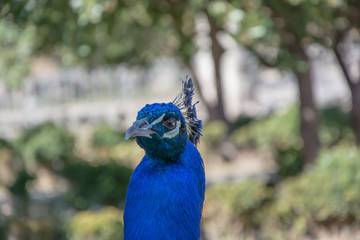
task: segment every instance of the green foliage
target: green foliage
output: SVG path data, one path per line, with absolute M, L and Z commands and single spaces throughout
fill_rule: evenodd
M 276 152 L 275 160 L 278 166 L 277 174 L 282 177 L 296 176 L 297 175 L 302 172 L 303 164 L 301 156 L 301 150 L 297 148 L 291 147 L 290 147 L 286 149 L 278 149 Z
M 86 208 L 95 203 L 106 205 L 117 205 L 124 202 L 127 188 L 132 173 L 132 169 L 122 166 L 116 164 L 111 162 L 105 165 L 92 165 L 80 160 L 76 162 L 71 162 L 67 164 L 62 172 L 63 176 L 70 181 L 71 188 L 67 198 L 76 208 L 81 209 Z
M 327 146 L 331 146 L 336 144 L 340 141 L 344 141 L 345 140 L 352 143 L 355 139 L 353 132 L 351 128 L 351 123 L 350 114 L 344 111 L 337 107 L 330 107 L 321 110 L 320 115 L 321 124 L 320 127 L 320 137 L 323 144 Z
M 177 33 L 174 27 L 173 20 L 168 12 L 172 4 L 165 2 L 161 4 L 149 2 L 145 0 L 131 1 L 96 0 L 84 1 L 11 1 L 5 0 L 0 11 L 0 17 L 4 20 L 0 21 L 0 47 L 5 50 L 0 58 L 0 69 L 3 74 L 10 73 L 2 77 L 9 79 L 17 74 L 23 74 L 27 71 L 31 58 L 39 54 L 50 54 L 60 60 L 63 65 L 68 66 L 81 63 L 85 63 L 90 66 L 126 62 L 132 64 L 149 64 L 155 57 L 173 55 L 181 48 Z
M 235 145 L 239 146 L 244 145 L 250 145 L 254 144 L 256 147 L 269 149 L 274 148 L 286 149 L 292 146 L 297 146 L 302 142 L 298 133 L 297 135 L 299 123 L 299 115 L 295 106 L 282 113 L 272 115 L 264 119 L 259 120 L 255 121 L 248 125 L 238 129 L 233 132 L 231 138 Z
M 0 216 L 0 239 L 4 239 L 4 240 L 6 239 L 7 231 L 7 227 L 5 222 L 1 215 Z
M 235 129 L 242 127 L 243 127 L 251 123 L 253 122 L 251 121 L 255 120 L 251 117 L 247 116 L 240 116 L 239 119 L 238 117 L 234 123 L 234 128 L 237 128 Z
M 237 216 L 244 216 L 250 214 L 257 209 L 263 206 L 265 202 L 266 202 L 272 198 L 273 193 L 272 189 L 268 187 L 263 183 L 259 181 L 255 180 L 248 180 L 243 182 L 234 184 L 221 184 L 212 186 L 207 189 L 206 194 L 206 202 L 217 202 L 222 205 L 226 207 L 232 215 Z
M 48 122 L 37 126 L 26 131 L 23 136 L 18 139 L 15 143 L 16 149 L 21 155 L 24 160 L 25 166 L 27 170 L 32 173 L 36 170 L 38 164 L 51 165 L 52 162 L 57 161 L 63 161 L 69 159 L 73 154 L 74 143 L 75 139 L 68 131 L 57 126 L 52 123 Z
M 0 138 L 0 149 L 4 148 L 11 149 L 12 149 L 12 144 L 8 141 L 5 139 Z
M 341 222 L 349 220 L 360 220 L 360 195 L 359 188 L 360 174 L 358 170 L 360 166 L 360 152 L 356 147 L 346 146 L 340 146 L 333 149 L 323 152 L 320 156 L 315 166 L 311 169 L 303 174 L 298 178 L 292 179 L 285 182 L 278 197 L 278 205 L 282 207 L 287 206 L 288 209 L 301 216 L 308 216 L 312 219 L 319 222 L 336 221 Z
M 9 187 L 9 190 L 15 195 L 22 198 L 27 198 L 28 194 L 26 187 L 26 184 L 30 181 L 34 179 L 33 177 L 29 175 L 26 171 L 20 171 L 17 175 L 17 177 L 13 185 Z
M 329 48 L 329 38 L 333 38 L 335 28 L 333 22 L 335 18 L 333 15 L 339 11 L 338 7 L 334 7 L 329 1 L 301 1 L 295 0 L 286 2 L 272 1 L 247 1 L 240 5 L 237 1 L 231 1 L 233 8 L 240 8 L 243 12 L 243 17 L 239 19 L 237 31 L 232 32 L 235 39 L 254 54 L 257 57 L 261 64 L 270 67 L 276 67 L 280 69 L 289 70 L 296 73 L 306 72 L 308 69 L 308 63 L 304 59 L 301 52 L 304 48 L 312 43 L 319 43 Z M 343 12 L 349 11 L 347 4 L 343 4 Z
M 278 240 L 295 239 L 301 239 L 307 234 L 313 234 L 318 227 L 335 226 L 346 224 L 360 222 L 360 193 L 359 189 L 360 175 L 359 171 L 360 165 L 360 150 L 353 145 L 339 145 L 331 149 L 323 150 L 315 165 L 298 176 L 286 179 L 273 189 L 265 186 L 263 183 L 252 180 L 237 184 L 228 184 L 214 185 L 207 188 L 205 207 L 205 214 L 210 209 L 226 209 L 229 223 L 223 223 L 227 226 L 237 220 L 256 231 L 260 239 Z M 215 212 L 224 218 L 224 212 Z M 205 219 L 205 225 L 210 219 Z
M 282 151 L 286 151 L 292 148 L 296 150 L 301 147 L 301 140 L 298 132 L 299 120 L 299 114 L 296 107 L 292 107 L 283 113 L 271 115 L 263 119 L 258 120 L 237 129 L 233 132 L 231 138 L 236 146 L 255 144 L 254 145 L 259 148 L 276 148 Z M 322 143 L 326 146 L 331 146 L 343 140 L 350 142 L 354 140 L 354 136 L 351 127 L 351 123 L 349 114 L 345 112 L 338 107 L 329 107 L 320 110 L 320 134 Z
M 278 165 L 278 174 L 283 177 L 294 176 L 301 172 L 302 168 L 302 156 L 301 152 L 302 144 L 298 128 L 299 124 L 299 114 L 295 106 L 280 114 L 275 114 L 263 119 L 257 120 L 237 129 L 231 134 L 231 139 L 237 147 L 248 146 L 262 149 L 274 152 L 274 157 Z M 345 141 L 350 143 L 354 141 L 354 136 L 351 127 L 349 114 L 343 111 L 338 107 L 331 107 L 320 110 L 320 130 L 321 142 L 327 147 L 333 146 L 341 142 Z
M 202 131 L 203 136 L 202 139 L 206 145 L 210 147 L 210 149 L 217 148 L 222 141 L 224 140 L 228 133 L 228 128 L 225 122 L 221 121 L 214 121 L 207 123 L 204 127 Z
M 93 146 L 97 147 L 98 145 L 99 147 L 106 146 L 115 146 L 124 140 L 124 135 L 119 133 L 119 132 L 111 127 L 111 126 L 103 124 L 103 125 L 98 126 L 95 130 L 93 134 L 92 141 Z
M 298 129 L 299 123 L 299 114 L 296 107 L 293 107 L 282 113 L 272 115 L 266 118 L 251 122 L 251 123 L 234 131 L 231 137 L 232 140 L 238 147 L 243 146 L 249 146 L 268 151 L 274 154 L 274 158 L 278 167 L 277 174 L 283 177 L 294 176 L 301 172 L 302 168 L 302 160 L 301 149 L 302 143 Z
M 308 170 L 297 177 L 286 179 L 277 189 L 273 203 L 255 213 L 254 217 L 260 225 L 262 230 L 262 235 L 267 239 L 289 239 L 289 236 L 303 236 L 308 232 L 314 230 L 315 224 L 322 225 L 338 224 L 339 225 L 359 221 L 360 217 L 360 196 L 358 183 L 360 179 L 360 175 L 357 170 L 360 166 L 360 150 L 353 146 L 341 145 L 335 148 L 323 151 L 320 156 L 314 167 Z M 312 228 L 308 228 L 311 224 Z
M 5 18 L 1 18 L 0 14 L 0 47 L 1 51 L 0 64 L 0 79 L 4 81 L 9 86 L 13 88 L 19 87 L 24 77 L 28 74 L 30 61 L 35 47 L 36 32 L 36 28 L 33 24 L 29 24 L 23 27 L 17 25 L 10 21 Z M 0 5 L 0 12 L 2 10 Z
M 144 152 L 140 150 L 139 151 L 139 147 L 134 139 L 130 139 L 126 141 L 123 141 L 119 144 L 114 147 L 111 152 L 111 157 L 118 162 L 126 165 L 127 166 L 131 166 L 135 167 L 134 164 L 138 164 L 138 163 L 142 158 L 144 154 Z
M 68 240 L 81 240 L 85 239 L 90 240 L 106 240 L 123 239 L 123 213 L 118 209 L 114 207 L 106 207 L 96 212 L 88 211 L 82 211 L 75 214 L 75 215 L 69 223 L 68 230 Z

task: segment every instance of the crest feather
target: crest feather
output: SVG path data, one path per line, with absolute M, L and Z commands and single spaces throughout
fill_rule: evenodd
M 193 104 L 192 103 L 194 92 L 194 88 L 192 78 L 186 75 L 186 80 L 182 80 L 183 86 L 182 92 L 173 100 L 173 104 L 179 108 L 183 115 L 186 122 L 188 133 L 188 137 L 191 142 L 196 146 L 200 139 L 202 126 L 202 121 L 197 119 L 196 109 L 196 105 L 199 101 Z

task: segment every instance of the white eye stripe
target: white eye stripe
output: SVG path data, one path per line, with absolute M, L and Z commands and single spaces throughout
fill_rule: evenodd
M 165 116 L 165 114 L 162 115 L 151 123 L 148 127 L 149 128 L 150 128 L 156 124 L 162 121 Z
M 165 134 L 161 137 L 164 138 L 172 138 L 176 136 L 179 132 L 180 126 L 181 124 L 179 119 L 176 123 L 176 127 L 172 130 L 168 132 L 164 133 Z

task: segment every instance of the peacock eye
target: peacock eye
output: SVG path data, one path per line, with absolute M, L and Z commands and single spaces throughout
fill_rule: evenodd
M 175 128 L 176 126 L 176 120 L 173 118 L 171 118 L 163 122 L 163 124 L 167 129 L 171 130 Z

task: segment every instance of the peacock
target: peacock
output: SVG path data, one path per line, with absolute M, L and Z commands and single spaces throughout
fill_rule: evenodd
M 138 112 L 137 119 L 126 132 L 125 139 L 135 137 L 138 145 L 145 150 L 145 155 L 132 174 L 126 196 L 124 214 L 124 240 L 130 240 L 191 240 L 200 239 L 200 223 L 203 205 L 205 188 L 205 175 L 202 157 L 196 148 L 201 135 L 202 122 L 197 117 L 195 105 L 192 101 L 194 90 L 192 79 L 188 76 L 183 82 L 182 92 L 171 103 L 158 103 L 148 104 Z

